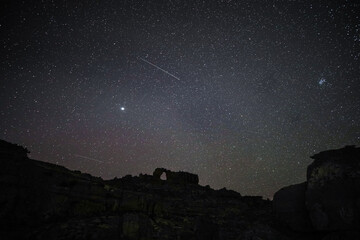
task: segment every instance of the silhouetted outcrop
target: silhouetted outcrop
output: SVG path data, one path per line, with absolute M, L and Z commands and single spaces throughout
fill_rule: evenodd
M 358 233 L 354 228 L 359 218 L 358 177 L 359 169 L 354 157 L 359 149 L 352 147 L 333 154 L 323 153 L 314 156 L 315 161 L 309 168 L 311 185 L 305 183 L 282 189 L 274 196 L 274 210 L 280 222 L 276 222 L 271 201 L 265 200 L 258 196 L 242 196 L 237 192 L 225 189 L 215 190 L 207 186 L 198 186 L 198 176 L 192 173 L 176 172 L 160 168 L 156 169 L 153 175 L 127 176 L 106 180 L 76 171 L 72 171 L 60 166 L 27 158 L 27 149 L 1 141 L 0 168 L 0 239 L 55 239 L 160 240 L 197 240 L 208 239 L 212 240 L 265 239 L 269 240 L 296 239 L 356 239 Z M 159 180 L 162 173 L 166 173 L 166 180 Z M 325 232 L 338 228 L 341 232 Z M 324 160 L 324 155 L 329 161 Z
M 327 239 L 357 239 L 355 238 L 344 238 L 347 236 L 359 236 L 358 230 L 360 225 L 360 149 L 353 146 L 347 146 L 341 149 L 325 151 L 313 156 L 314 162 L 308 166 L 307 173 L 307 182 L 300 184 L 286 187 L 277 192 L 274 197 L 274 209 L 279 219 L 294 230 L 303 231 L 312 231 L 331 232 Z M 336 238 L 334 237 L 343 234 L 342 238 Z
M 172 182 L 172 183 L 189 184 L 198 184 L 199 180 L 198 175 L 186 172 L 181 172 L 183 171 L 177 172 L 173 172 L 164 168 L 156 168 L 154 172 L 153 173 L 153 177 L 160 180 L 161 175 L 164 173 L 166 174 L 166 180 Z
M 3 140 L 0 140 L 0 157 L 1 159 L 5 159 L 22 160 L 27 158 L 27 154 L 30 153 L 27 148 L 25 148 L 16 144 L 14 144 L 7 142 Z
M 1 142 L 2 152 L 0 163 L 0 232 L 1 240 L 8 239 L 116 239 L 141 240 L 152 239 L 212 239 L 216 240 L 229 239 L 237 239 L 245 233 L 250 236 L 257 236 L 253 231 L 258 225 L 267 226 L 266 231 L 273 228 L 268 225 L 268 219 L 271 212 L 271 202 L 256 198 L 244 198 L 238 193 L 226 189 L 216 190 L 198 185 L 199 180 L 197 175 L 185 172 L 175 172 L 164 169 L 156 169 L 153 175 L 127 176 L 110 180 L 106 180 L 76 171 L 72 171 L 60 166 L 26 158 L 27 149 L 5 142 Z M 159 180 L 164 171 L 167 179 L 163 181 Z M 14 161 L 15 156 L 21 156 L 22 161 Z M 275 229 L 266 234 L 272 235 Z
M 293 230 L 302 231 L 313 231 L 310 221 L 306 208 L 305 203 L 305 199 L 306 183 L 299 183 L 301 184 L 292 185 L 281 189 L 275 193 L 273 200 L 273 205 L 276 212 L 278 218 Z

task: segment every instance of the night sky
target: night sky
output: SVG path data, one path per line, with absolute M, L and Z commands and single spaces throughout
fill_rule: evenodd
M 354 1 L 200 1 L 160 0 L 108 1 L 2 1 L 0 20 L 0 138 L 12 142 L 27 146 L 31 152 L 30 158 L 51 162 L 107 179 L 126 175 L 151 174 L 156 167 L 163 167 L 175 171 L 187 171 L 199 174 L 200 184 L 218 188 L 226 187 L 237 191 L 244 195 L 260 195 L 271 198 L 274 192 L 283 186 L 304 181 L 308 164 L 313 161 L 308 157 L 322 150 L 360 144 L 360 5 Z

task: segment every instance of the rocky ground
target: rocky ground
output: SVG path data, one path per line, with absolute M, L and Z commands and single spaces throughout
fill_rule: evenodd
M 0 141 L 0 239 L 124 239 L 132 240 L 164 239 L 200 239 L 228 240 L 235 239 L 277 239 L 352 239 L 356 237 L 359 218 L 359 195 L 355 190 L 346 208 L 340 211 L 347 224 L 336 222 L 337 216 L 330 212 L 327 217 L 328 204 L 314 189 L 320 181 L 323 186 L 334 180 L 349 187 L 345 191 L 357 186 L 359 163 L 350 166 L 354 171 L 340 173 L 329 166 L 324 170 L 317 170 L 325 163 L 315 160 L 308 175 L 308 182 L 282 189 L 276 194 L 274 203 L 260 197 L 242 196 L 236 192 L 224 189 L 214 190 L 207 186 L 198 185 L 198 175 L 184 172 L 174 172 L 159 168 L 155 170 L 153 175 L 127 176 L 110 180 L 106 180 L 76 171 L 69 170 L 61 166 L 29 159 L 27 155 L 28 151 L 20 146 Z M 309 210 L 320 201 L 321 214 L 314 214 Z M 337 181 L 345 175 L 350 182 Z M 331 174 L 336 171 L 332 180 L 323 176 Z M 160 175 L 165 173 L 168 180 L 161 180 Z M 325 225 L 323 219 L 325 214 L 328 220 Z M 306 205 L 305 200 L 313 199 Z M 359 148 L 352 148 L 355 153 Z

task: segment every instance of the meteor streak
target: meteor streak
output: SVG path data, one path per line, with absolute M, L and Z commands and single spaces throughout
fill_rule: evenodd
M 84 156 L 76 154 L 73 155 L 84 159 L 95 161 L 100 163 L 104 163 L 104 162 L 97 159 Z
M 160 70 L 172 77 L 178 80 L 180 80 L 180 78 L 179 78 L 165 70 L 154 64 L 146 60 L 147 59 L 140 58 L 140 60 L 141 60 Z

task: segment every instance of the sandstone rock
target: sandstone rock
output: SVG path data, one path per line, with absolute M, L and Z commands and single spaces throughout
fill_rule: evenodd
M 127 176 L 110 180 L 104 180 L 79 171 L 72 171 L 60 166 L 27 158 L 23 148 L 6 144 L 6 149 L 18 149 L 24 155 L 15 162 L 13 154 L 0 155 L 0 239 L 34 239 L 38 240 L 57 239 L 69 239 L 148 240 L 152 239 L 163 240 L 190 240 L 209 239 L 224 240 L 247 239 L 284 239 L 288 238 L 300 240 L 321 239 L 326 235 L 327 240 L 342 237 L 354 236 L 354 228 L 358 222 L 360 203 L 358 195 L 358 166 L 353 153 L 359 150 L 354 148 L 316 155 L 314 163 L 309 169 L 310 189 L 305 183 L 281 189 L 274 197 L 274 210 L 280 219 L 296 230 L 308 230 L 306 213 L 310 213 L 315 230 L 320 229 L 325 231 L 305 233 L 294 232 L 274 223 L 271 200 L 264 200 L 259 196 L 242 196 L 238 193 L 225 188 L 216 190 L 198 185 L 198 175 L 184 172 L 174 172 L 160 168 L 155 170 L 153 175 Z M 330 234 L 330 229 L 349 229 L 349 231 Z M 159 181 L 162 173 L 166 173 L 167 181 Z
M 116 240 L 120 239 L 145 240 L 155 239 L 164 240 L 180 239 L 187 240 L 209 239 L 232 240 L 241 234 L 243 221 L 250 223 L 257 220 L 271 218 L 270 214 L 271 210 L 269 203 L 260 197 L 243 197 L 237 192 L 225 189 L 216 190 L 198 185 L 198 175 L 185 172 L 174 172 L 164 169 L 156 169 L 153 175 L 127 176 L 106 181 L 78 171 L 71 171 L 61 166 L 29 159 L 25 161 L 14 161 L 13 156 L 8 154 L 1 157 L 0 166 L 0 233 L 1 239 L 35 239 L 39 240 L 52 239 L 101 239 Z M 167 181 L 159 181 L 160 175 L 165 172 Z M 18 145 L 15 149 L 21 150 Z M 10 144 L 10 148 L 15 147 Z
M 305 204 L 305 195 L 307 182 L 302 183 L 285 187 L 276 192 L 273 199 L 273 207 L 275 212 L 278 219 L 284 223 L 289 227 L 294 230 L 299 231 L 311 231 L 312 229 L 310 221 L 307 210 Z
M 188 184 L 198 184 L 199 180 L 198 176 L 195 174 L 190 173 L 186 172 L 173 172 L 169 170 L 162 168 L 156 168 L 154 172 L 153 173 L 153 177 L 156 179 L 160 179 L 161 176 L 164 172 L 166 175 L 166 180 L 173 183 Z
M 202 216 L 197 219 L 195 230 L 196 239 L 199 240 L 219 240 L 219 230 L 217 224 L 212 221 L 208 216 Z
M 134 213 L 128 212 L 130 213 L 125 213 L 122 217 L 121 235 L 126 239 L 133 240 L 152 239 L 153 233 L 153 229 L 150 218 L 147 215 L 139 213 Z
M 267 225 L 265 225 L 257 223 L 252 226 L 251 226 L 246 230 L 243 232 L 241 236 L 239 236 L 238 240 L 289 240 L 289 238 L 288 238 L 273 228 L 272 228 Z
M 318 230 L 344 230 L 355 229 L 359 226 L 360 220 L 360 209 L 358 204 L 360 197 L 360 148 L 356 148 L 351 145 L 341 149 L 322 152 L 313 156 L 314 162 L 308 168 L 307 176 L 308 184 L 306 192 L 306 205 L 314 228 Z
M 326 235 L 322 240 L 351 240 L 360 239 L 360 232 L 356 231 L 342 231 L 338 232 L 333 232 Z
M 7 142 L 3 140 L 0 140 L 0 159 L 7 159 L 18 160 L 22 160 L 27 158 L 27 154 L 30 153 L 28 149 L 18 145 Z
M 340 231 L 345 230 L 352 231 L 357 229 L 360 225 L 360 149 L 353 146 L 347 146 L 341 149 L 332 150 L 321 152 L 313 156 L 314 162 L 308 166 L 307 175 L 307 183 L 300 184 L 284 188 L 279 191 L 275 194 L 273 203 L 275 212 L 281 221 L 289 226 L 291 229 L 303 231 L 311 229 L 307 225 L 309 215 L 311 224 L 314 230 L 323 232 L 330 231 Z

